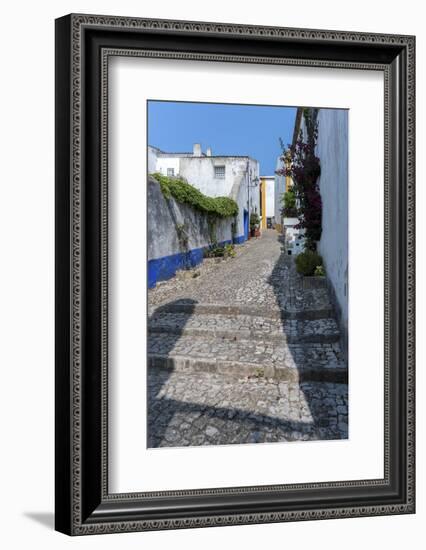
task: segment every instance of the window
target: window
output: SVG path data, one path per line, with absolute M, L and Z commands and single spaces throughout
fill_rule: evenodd
M 225 177 L 225 166 L 223 165 L 219 166 L 215 166 L 214 168 L 214 172 L 215 178 L 220 179 L 224 179 Z
M 169 177 L 173 177 L 174 175 L 174 168 L 167 168 L 167 176 Z

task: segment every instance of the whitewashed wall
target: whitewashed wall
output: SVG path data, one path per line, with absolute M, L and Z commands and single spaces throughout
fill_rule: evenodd
M 176 225 L 185 225 L 185 229 L 188 235 L 188 250 L 209 246 L 210 238 L 206 215 L 190 206 L 176 202 L 173 198 L 166 200 L 163 195 L 159 183 L 154 179 L 148 178 L 148 260 L 161 258 L 182 252 L 178 234 L 176 230 Z M 234 218 L 219 219 L 216 224 L 216 234 L 218 243 L 231 240 L 231 224 Z
M 168 175 L 168 170 L 169 168 L 173 169 L 173 176 L 177 176 L 180 171 L 180 157 L 157 157 L 156 167 L 156 171 L 166 176 Z
M 184 157 L 180 159 L 180 175 L 205 194 L 212 197 L 223 196 L 229 196 L 231 192 L 233 184 L 247 173 L 247 158 L 241 157 Z M 253 177 L 258 176 L 258 163 L 250 158 L 248 168 L 252 170 Z M 225 178 L 215 178 L 215 166 L 225 166 Z
M 157 169 L 157 151 L 158 151 L 155 147 L 149 146 L 148 147 L 148 160 L 147 158 L 148 166 L 148 173 L 154 173 Z
M 319 181 L 320 191 L 323 203 L 322 222 L 322 234 L 318 249 L 323 258 L 327 274 L 332 284 L 342 317 L 341 325 L 347 328 L 348 322 L 348 111 L 341 109 L 320 109 L 318 116 L 318 134 L 317 151 L 321 164 L 321 175 Z

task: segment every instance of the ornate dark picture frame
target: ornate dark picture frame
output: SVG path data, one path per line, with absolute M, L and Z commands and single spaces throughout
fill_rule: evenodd
M 415 37 L 407 36 L 253 26 L 86 15 L 69 15 L 56 20 L 56 529 L 67 534 L 76 535 L 285 521 L 414 513 L 414 273 Z M 107 464 L 107 407 L 108 403 L 107 352 L 107 227 L 107 128 L 108 116 L 107 83 L 108 58 L 115 55 L 251 63 L 262 63 L 382 71 L 384 75 L 385 155 L 384 205 L 385 209 L 385 385 L 384 479 L 289 485 L 236 487 L 148 493 L 112 494 L 108 493 Z

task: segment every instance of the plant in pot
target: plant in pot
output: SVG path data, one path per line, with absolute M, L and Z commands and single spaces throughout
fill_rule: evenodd
M 260 224 L 260 219 L 259 215 L 255 212 L 252 212 L 250 216 L 250 233 L 252 237 L 253 237 L 257 236 L 255 232 L 259 230 Z
M 283 194 L 281 200 L 283 206 L 281 210 L 283 217 L 288 218 L 297 218 L 299 214 L 296 201 L 296 196 L 294 188 L 291 187 L 288 191 Z
M 296 261 L 296 267 L 298 272 L 306 277 L 313 276 L 325 276 L 325 271 L 323 265 L 323 260 L 321 256 L 316 252 L 306 248 L 303 252 L 296 256 L 295 263 Z

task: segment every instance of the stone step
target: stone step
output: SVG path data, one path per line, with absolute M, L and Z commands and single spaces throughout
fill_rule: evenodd
M 323 381 L 339 383 L 347 383 L 347 368 L 340 351 L 340 347 L 338 343 L 315 344 L 309 343 L 290 344 L 267 341 L 261 342 L 252 339 L 240 340 L 219 339 L 214 337 L 197 337 L 164 333 L 151 333 L 148 339 L 148 368 L 170 369 L 181 372 L 208 372 L 231 376 L 269 378 L 280 381 L 300 382 L 305 381 Z
M 316 320 L 285 320 L 248 315 L 204 314 L 193 314 L 177 312 L 161 312 L 152 313 L 148 323 L 148 329 L 150 333 L 168 333 L 177 335 L 211 337 L 234 340 L 249 339 L 272 341 L 280 344 L 284 342 L 291 343 L 305 342 L 316 343 L 329 343 L 338 342 L 340 334 L 336 321 L 332 318 Z
M 315 307 L 302 309 L 281 309 L 277 307 L 268 306 L 236 304 L 228 305 L 212 303 L 197 303 L 180 301 L 178 302 L 168 303 L 155 307 L 148 308 L 148 315 L 151 316 L 155 313 L 165 312 L 170 313 L 205 314 L 220 314 L 237 316 L 238 315 L 247 315 L 272 319 L 314 320 L 325 319 L 335 316 L 332 306 L 322 307 L 316 310 Z
M 348 385 L 317 382 L 293 383 L 254 378 L 233 379 L 212 373 L 182 373 L 151 369 L 148 378 L 148 447 L 179 447 L 288 441 L 346 439 L 348 435 Z

